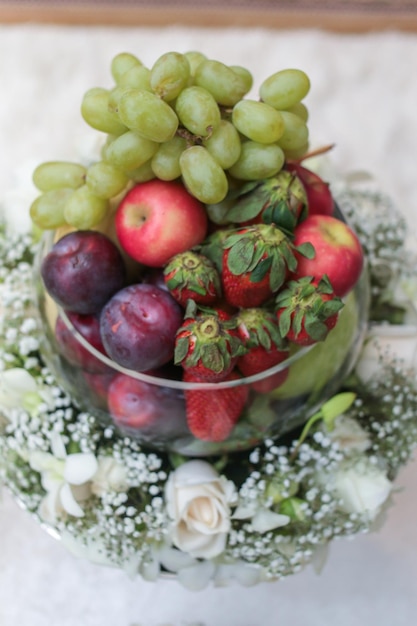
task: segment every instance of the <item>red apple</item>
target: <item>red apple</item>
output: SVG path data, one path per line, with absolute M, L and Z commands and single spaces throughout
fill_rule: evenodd
M 305 189 L 307 197 L 309 215 L 317 214 L 326 215 L 333 215 L 335 206 L 334 199 L 330 190 L 329 184 L 315 173 L 298 163 L 288 163 L 287 169 L 298 176 L 302 183 Z
M 362 247 L 356 234 L 346 223 L 334 217 L 325 215 L 310 215 L 295 228 L 294 245 L 298 246 L 309 241 L 314 246 L 315 254 L 312 259 L 308 259 L 300 254 L 297 254 L 298 265 L 293 278 L 300 278 L 304 276 L 311 276 L 316 280 L 320 280 L 323 275 L 327 275 L 334 290 L 335 295 L 342 297 L 352 289 L 358 280 L 362 270 L 364 261 L 364 255 Z
M 176 254 L 185 251 L 202 242 L 206 235 L 208 223 L 207 215 L 203 204 L 190 194 L 181 183 L 174 181 L 165 181 L 154 179 L 149 181 L 135 185 L 126 195 L 118 206 L 115 217 L 116 233 L 121 246 L 133 259 L 147 266 L 154 267 L 162 267 Z

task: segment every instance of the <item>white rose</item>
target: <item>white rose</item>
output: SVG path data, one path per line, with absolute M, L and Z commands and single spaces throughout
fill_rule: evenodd
M 380 511 L 382 506 L 389 496 L 392 489 L 392 484 L 381 470 L 368 462 L 361 460 L 353 464 L 345 467 L 341 467 L 334 477 L 334 486 L 336 493 L 341 500 L 341 508 L 348 513 L 368 513 L 373 520 Z
M 98 465 L 97 470 L 92 479 L 91 491 L 97 496 L 101 496 L 110 491 L 122 492 L 128 490 L 127 476 L 126 469 L 112 457 L 108 456 L 102 456 L 98 458 Z
M 210 559 L 222 553 L 225 547 L 230 526 L 230 506 L 236 499 L 234 484 L 223 477 L 219 476 L 212 466 L 205 461 L 193 460 L 183 464 L 170 474 L 166 484 L 165 495 L 167 512 L 172 521 L 171 536 L 173 543 L 176 547 L 192 556 Z
M 341 449 L 347 451 L 354 451 L 363 452 L 370 447 L 370 439 L 368 434 L 355 419 L 345 415 L 341 415 L 336 418 L 333 430 L 327 433 L 330 439 L 338 444 Z
M 355 369 L 357 374 L 362 381 L 366 383 L 377 373 L 381 366 L 381 359 L 382 355 L 386 355 L 400 359 L 405 367 L 417 369 L 417 328 L 412 325 L 378 325 L 370 331 L 363 348 Z

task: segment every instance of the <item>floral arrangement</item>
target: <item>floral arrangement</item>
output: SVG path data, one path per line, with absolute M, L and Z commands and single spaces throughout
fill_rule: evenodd
M 371 531 L 377 528 L 394 496 L 396 474 L 411 457 L 417 443 L 417 386 L 413 367 L 383 349 L 379 330 L 414 321 L 415 261 L 406 246 L 406 225 L 387 196 L 347 187 L 337 190 L 337 201 L 359 235 L 367 257 L 372 295 L 369 336 L 356 368 L 340 389 L 302 428 L 277 441 L 268 440 L 250 451 L 201 460 L 144 449 L 134 440 L 118 435 L 112 427 L 103 427 L 94 415 L 81 411 L 48 371 L 39 353 L 40 325 L 34 303 L 32 265 L 37 246 L 32 236 L 12 236 L 3 224 L 0 233 L 0 323 L 2 340 L 0 346 L 0 477 L 20 503 L 76 554 L 98 563 L 121 567 L 131 575 L 154 581 L 161 575 L 173 574 L 188 589 L 199 590 L 208 584 L 223 585 L 233 579 L 246 586 L 297 574 L 308 562 L 320 569 L 332 540 Z

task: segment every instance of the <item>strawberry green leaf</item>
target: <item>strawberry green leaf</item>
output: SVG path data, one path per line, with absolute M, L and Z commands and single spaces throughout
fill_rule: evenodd
M 241 238 L 229 250 L 227 261 L 228 268 L 232 274 L 240 275 L 246 272 L 251 264 L 255 251 L 255 246 L 253 241 Z
M 304 326 L 306 331 L 311 338 L 315 341 L 320 341 L 324 340 L 328 333 L 328 328 L 324 323 L 314 319 L 310 321 L 306 315 L 306 318 Z
M 201 361 L 206 368 L 209 369 L 215 373 L 218 374 L 225 370 L 226 366 L 224 358 L 219 349 L 218 345 L 210 343 L 203 343 L 200 348 L 200 355 Z
M 315 252 L 314 246 L 309 242 L 304 242 L 306 243 L 301 244 L 295 248 L 299 254 L 300 254 L 308 259 L 312 259 L 314 258 L 316 253 Z
M 189 351 L 190 343 L 190 338 L 187 336 L 181 337 L 177 339 L 175 347 L 174 356 L 174 360 L 175 364 L 179 364 L 183 362 L 187 355 Z
M 292 315 L 290 310 L 286 308 L 281 311 L 282 312 L 279 317 L 279 328 L 281 336 L 285 337 L 287 336 L 289 332 L 291 327 Z
M 261 259 L 250 275 L 250 282 L 257 283 L 262 281 L 270 270 L 272 263 L 272 257 L 267 257 L 262 259 Z

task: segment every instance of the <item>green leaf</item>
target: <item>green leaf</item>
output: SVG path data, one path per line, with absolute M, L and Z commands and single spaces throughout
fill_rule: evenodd
M 270 276 L 270 284 L 271 290 L 274 294 L 281 287 L 285 279 L 286 273 L 285 263 L 282 258 L 280 254 L 273 254 L 273 258 Z
M 258 343 L 258 345 L 262 346 L 264 349 L 269 350 L 271 347 L 271 339 L 270 334 L 266 331 L 264 327 L 261 326 L 257 331 Z
M 251 264 L 255 251 L 255 246 L 253 241 L 246 239 L 240 239 L 230 248 L 227 261 L 228 268 L 232 274 L 240 275 L 246 272 Z
M 315 256 L 315 250 L 313 246 L 310 242 L 306 242 L 296 247 L 297 252 L 308 259 L 313 259 Z
M 208 369 L 209 369 L 216 373 L 220 373 L 226 369 L 225 361 L 222 354 L 217 345 L 210 343 L 202 343 L 200 350 L 200 356 L 202 364 Z
M 310 319 L 306 316 L 304 327 L 309 336 L 315 341 L 323 341 L 326 337 L 329 331 L 327 327 L 324 323 L 314 319 Z
M 281 336 L 286 337 L 288 334 L 290 330 L 291 326 L 292 316 L 291 311 L 287 308 L 285 308 L 280 315 L 279 320 L 279 328 Z
M 188 336 L 184 337 L 180 337 L 176 342 L 174 354 L 174 361 L 177 365 L 181 363 L 186 357 L 189 351 L 189 337 Z
M 261 260 L 257 265 L 250 275 L 250 282 L 257 283 L 262 281 L 270 270 L 272 263 L 272 257 L 266 257 Z

